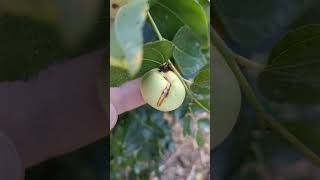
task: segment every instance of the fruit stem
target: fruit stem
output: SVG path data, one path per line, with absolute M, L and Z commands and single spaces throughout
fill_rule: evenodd
M 186 79 L 182 77 L 183 81 L 185 81 L 187 84 L 189 86 L 193 84 L 193 81 Z
M 178 77 L 184 86 L 187 92 L 187 93 L 191 99 L 192 100 L 203 109 L 208 112 L 210 112 L 210 110 L 203 105 L 194 97 L 191 91 L 185 82 L 184 79 L 177 70 L 174 66 L 172 62 L 169 59 L 168 62 L 170 65 L 172 69 Z
M 183 78 L 177 70 L 169 59 L 168 58 L 168 62 L 173 70 L 177 75 L 180 80 L 183 84 L 187 92 L 187 93 L 194 102 L 206 111 L 209 112 L 210 112 L 208 108 L 207 108 L 198 101 L 193 95 L 189 87 L 186 83 L 187 81 L 189 85 L 191 83 L 193 83 Z M 157 35 L 159 40 L 164 40 L 164 39 L 160 32 L 151 15 L 149 11 L 147 14 L 147 16 L 153 28 Z
M 152 26 L 152 27 L 156 33 L 158 37 L 158 38 L 160 41 L 164 40 L 164 39 L 159 30 L 152 17 L 149 11 L 147 14 L 147 16 L 148 18 Z
M 291 133 L 284 127 L 270 114 L 266 111 L 262 105 L 258 100 L 253 90 L 237 64 L 236 59 L 238 55 L 231 50 L 220 37 L 214 29 L 213 27 L 210 27 L 210 33 L 211 43 L 218 49 L 233 72 L 238 81 L 242 91 L 245 96 L 253 109 L 257 115 L 257 117 L 263 121 L 266 125 L 285 139 L 295 148 L 303 154 L 312 162 L 320 168 L 320 159 L 317 154 L 316 154 Z

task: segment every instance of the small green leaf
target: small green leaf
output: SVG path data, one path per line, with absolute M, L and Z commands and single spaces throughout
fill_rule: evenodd
M 203 146 L 205 143 L 203 136 L 200 130 L 198 130 L 196 134 L 196 141 L 199 147 L 203 147 Z
M 185 136 L 192 135 L 192 120 L 190 115 L 186 115 L 183 119 L 182 117 L 183 132 L 184 137 Z
M 210 94 L 210 68 L 208 67 L 206 67 L 199 71 L 199 72 L 196 76 L 194 80 L 194 81 L 191 86 L 191 90 L 195 93 L 199 94 L 203 94 L 207 95 Z
M 211 97 L 213 102 L 213 115 L 211 126 L 213 137 L 213 144 L 211 144 L 211 147 L 215 147 L 219 144 L 229 135 L 235 124 L 237 120 L 240 111 L 241 103 L 241 94 L 239 85 L 237 80 L 233 73 L 225 61 L 223 57 L 213 45 L 211 51 L 213 66 L 213 75 L 212 79 L 213 85 L 212 92 L 213 90 L 213 96 Z
M 142 65 L 138 74 L 137 75 L 137 76 L 141 76 L 142 75 L 148 71 L 154 68 L 158 68 L 161 64 L 165 63 L 168 59 L 172 57 L 173 44 L 169 41 L 166 40 L 162 41 L 157 41 L 145 44 L 143 50 L 143 60 Z
M 161 40 L 163 41 L 157 41 L 145 44 L 144 47 L 144 59 L 151 59 L 156 61 L 160 63 L 164 63 L 165 62 L 171 57 L 172 57 L 173 43 L 169 41 L 165 40 Z
M 183 26 L 177 33 L 174 38 L 173 42 L 175 45 L 173 52 L 173 56 L 175 60 L 182 72 L 182 74 L 188 77 L 192 76 L 207 64 L 207 61 L 201 50 L 201 45 L 199 41 L 191 30 L 191 29 L 186 26 Z
M 118 67 L 110 66 L 110 87 L 114 87 L 119 86 L 130 79 L 130 76 L 128 72 L 124 69 Z
M 290 32 L 283 38 L 282 38 L 272 50 L 269 57 L 267 67 L 259 74 L 258 81 L 258 87 L 262 94 L 271 100 L 281 103 L 306 104 L 316 104 L 320 103 L 320 97 L 319 93 L 320 89 L 320 54 L 319 50 L 320 46 L 320 25 L 307 25 Z
M 124 68 L 128 70 L 131 76 L 135 75 L 139 70 L 142 62 L 143 44 L 143 34 L 142 30 L 146 17 L 146 12 L 148 9 L 148 4 L 146 0 L 138 0 L 134 1 L 131 1 L 127 4 L 121 7 L 118 12 L 116 16 L 115 21 L 113 32 L 115 34 L 111 34 L 111 64 L 120 67 Z
M 158 27 L 163 34 L 165 38 L 171 40 L 176 32 L 184 25 L 188 25 L 200 40 L 202 47 L 208 48 L 209 43 L 208 22 L 206 16 L 206 14 L 201 5 L 194 0 L 174 0 L 176 1 L 168 0 L 160 0 L 155 2 L 150 11 Z

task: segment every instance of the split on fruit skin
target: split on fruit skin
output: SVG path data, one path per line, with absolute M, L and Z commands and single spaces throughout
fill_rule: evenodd
M 157 68 L 155 68 L 146 73 L 145 74 L 142 79 L 140 90 L 143 98 L 145 102 L 154 108 L 158 110 L 166 112 L 174 110 L 181 106 L 184 100 L 186 92 L 183 84 L 176 74 L 172 71 L 170 65 L 165 64 Z
M 158 102 L 157 103 L 158 108 L 160 105 L 161 107 L 161 105 L 166 97 L 168 96 L 170 90 L 171 84 L 165 76 L 164 77 L 164 78 L 167 82 L 167 86 L 166 87 L 163 91 L 160 97 L 159 98 Z

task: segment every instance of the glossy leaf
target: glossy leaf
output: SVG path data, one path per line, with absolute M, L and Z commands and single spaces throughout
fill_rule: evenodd
M 263 95 L 270 99 L 279 103 L 310 104 L 320 103 L 320 97 L 319 93 L 320 89 L 320 54 L 319 50 L 320 46 L 320 25 L 307 25 L 309 26 L 304 26 L 288 33 L 284 38 L 282 38 L 272 50 L 269 57 L 267 66 L 260 74 L 258 78 L 258 86 Z
M 183 26 L 177 33 L 174 38 L 173 42 L 175 45 L 173 52 L 173 56 L 183 75 L 190 77 L 200 70 L 203 67 L 207 64 L 207 61 L 201 50 L 201 45 L 199 41 L 195 35 L 191 30 L 191 29 L 186 26 Z
M 208 95 L 210 92 L 210 68 L 208 67 L 206 67 L 199 71 L 199 72 L 196 76 L 193 83 L 192 82 L 191 90 L 195 93 L 199 94 L 203 94 Z
M 209 35 L 208 30 L 208 23 L 205 12 L 200 4 L 193 0 L 174 0 L 176 1 L 168 0 L 160 0 L 155 2 L 150 11 L 155 20 L 156 23 L 165 38 L 172 40 L 177 31 L 184 25 L 189 26 L 196 35 L 201 41 L 201 45 L 207 48 L 209 43 L 208 39 Z
M 215 147 L 223 141 L 229 134 L 233 128 L 237 120 L 241 105 L 241 95 L 239 86 L 238 82 L 233 73 L 229 67 L 226 63 L 224 59 L 214 46 L 212 46 L 211 51 L 213 66 L 213 75 L 212 79 L 213 85 L 213 96 L 211 97 L 213 102 L 213 114 L 211 126 L 211 131 L 213 135 L 213 144 L 211 144 L 211 147 Z
M 146 12 L 148 9 L 148 5 L 146 0 L 139 0 L 135 1 L 131 1 L 127 4 L 121 7 L 118 12 L 115 19 L 114 28 L 111 35 L 111 47 L 110 51 L 111 55 L 111 65 L 121 67 L 127 69 L 129 73 L 133 76 L 139 71 L 142 61 L 143 41 L 143 37 L 142 30 L 146 17 Z
M 141 76 L 148 71 L 154 68 L 157 68 L 164 63 L 169 59 L 172 57 L 173 44 L 169 41 L 165 40 L 163 41 L 157 41 L 148 43 L 144 45 L 143 50 L 143 60 L 142 65 L 138 74 L 137 75 L 137 76 Z

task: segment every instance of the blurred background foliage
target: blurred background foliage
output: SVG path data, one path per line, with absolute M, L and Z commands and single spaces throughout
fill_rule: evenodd
M 258 96 L 259 101 L 263 103 L 264 107 L 275 116 L 278 121 L 316 153 L 320 156 L 319 145 L 319 124 L 320 112 L 319 91 L 313 89 L 319 87 L 319 66 L 318 27 L 320 23 L 319 15 L 320 3 L 316 0 L 301 1 L 297 0 L 274 0 L 257 2 L 253 0 L 238 1 L 234 0 L 217 1 L 213 2 L 213 26 L 231 49 L 243 56 L 258 63 L 267 64 L 266 70 L 260 71 L 240 66 Z M 266 179 L 293 180 L 308 179 L 312 180 L 320 179 L 319 168 L 308 161 L 287 142 L 271 131 L 261 131 L 255 114 L 243 96 L 239 117 L 232 119 L 236 124 L 226 140 L 211 151 L 212 162 L 211 171 L 215 180 L 223 180 L 228 179 L 237 180 L 241 179 L 248 180 Z M 217 58 L 217 54 L 213 54 L 212 58 Z M 281 56 L 278 52 L 284 52 Z M 229 109 L 230 113 L 235 109 Z M 230 91 L 225 89 L 226 94 Z M 275 69 L 279 68 L 280 72 Z
M 106 47 L 108 39 L 109 13 L 107 1 L 101 0 L 93 0 L 89 1 L 77 0 L 67 0 L 63 1 L 55 0 L 34 1 L 28 0 L 24 1 L 18 0 L 0 0 L 0 81 L 6 81 L 25 80 L 36 78 L 39 71 L 44 70 L 50 65 L 64 62 L 69 59 L 92 51 L 97 49 Z M 26 180 L 70 180 L 107 179 L 107 154 L 108 150 L 106 138 L 77 151 L 52 159 L 30 168 L 26 172 Z

